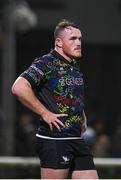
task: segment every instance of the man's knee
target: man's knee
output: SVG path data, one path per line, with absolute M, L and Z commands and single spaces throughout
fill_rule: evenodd
M 69 169 L 57 169 L 45 168 L 41 168 L 41 178 L 44 179 L 66 179 L 68 177 Z
M 80 171 L 82 170 L 76 170 L 78 171 L 74 171 L 72 174 L 72 179 L 99 179 L 98 176 L 97 171 L 95 170 L 84 170 Z

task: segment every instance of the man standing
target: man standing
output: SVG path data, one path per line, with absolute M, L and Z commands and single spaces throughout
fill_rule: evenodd
M 63 20 L 58 23 L 55 29 L 54 35 L 55 39 L 55 46 L 53 51 L 48 54 L 38 58 L 34 60 L 31 66 L 19 76 L 15 82 L 12 87 L 12 91 L 19 99 L 22 103 L 40 116 L 40 125 L 37 132 L 38 154 L 41 161 L 41 178 L 46 179 L 64 179 L 68 178 L 71 173 L 71 179 L 98 179 L 97 171 L 96 171 L 93 160 L 93 157 L 90 152 L 89 148 L 81 136 L 86 126 L 86 117 L 84 111 L 84 102 L 83 104 L 84 91 L 83 76 L 80 70 L 79 62 L 81 55 L 81 41 L 82 35 L 80 30 L 74 23 L 67 20 Z

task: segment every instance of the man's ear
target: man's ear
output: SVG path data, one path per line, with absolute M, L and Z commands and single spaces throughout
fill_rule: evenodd
M 62 42 L 61 38 L 56 38 L 55 43 L 56 46 L 61 48 L 63 43 Z

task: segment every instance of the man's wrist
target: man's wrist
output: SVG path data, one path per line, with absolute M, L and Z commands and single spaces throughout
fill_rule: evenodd
M 45 108 L 41 110 L 40 115 L 42 117 L 47 113 L 47 109 Z

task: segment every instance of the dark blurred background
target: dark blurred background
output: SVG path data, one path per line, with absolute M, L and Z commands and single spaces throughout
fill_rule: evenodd
M 121 0 L 75 0 L 77 1 L 63 0 L 59 1 L 55 0 L 4 0 L 0 0 L 0 93 L 0 156 L 36 156 L 34 145 L 35 141 L 35 134 L 39 120 L 38 116 L 30 111 L 18 102 L 15 97 L 11 94 L 11 86 L 14 81 L 31 63 L 35 58 L 49 52 L 54 46 L 54 42 L 53 33 L 55 26 L 61 19 L 66 18 L 74 22 L 79 25 L 83 35 L 83 55 L 81 63 L 81 69 L 84 74 L 85 86 L 85 109 L 88 119 L 88 128 L 85 137 L 89 143 L 94 153 L 95 157 L 121 157 L 121 147 L 120 143 L 121 133 L 121 57 Z

